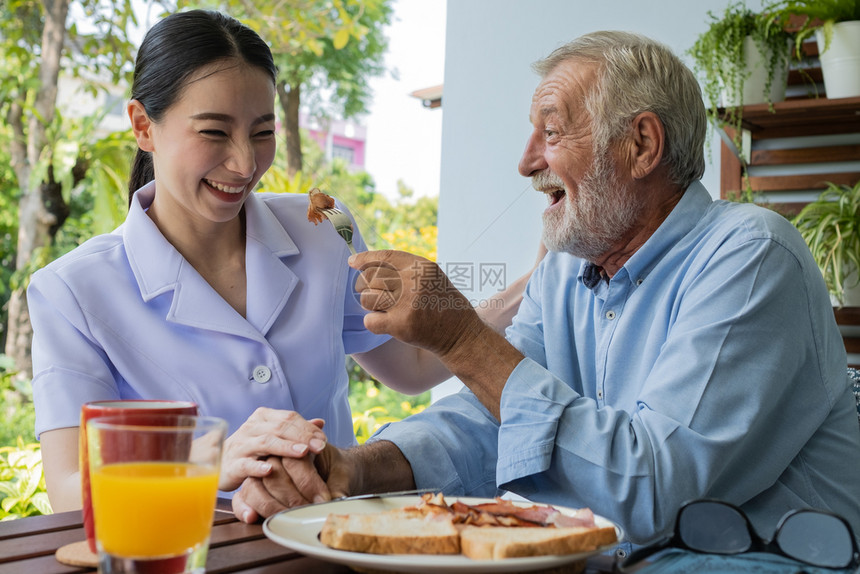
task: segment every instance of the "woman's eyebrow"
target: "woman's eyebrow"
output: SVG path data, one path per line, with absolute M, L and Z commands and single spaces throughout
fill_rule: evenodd
M 213 112 L 204 112 L 191 116 L 191 119 L 198 120 L 205 120 L 220 121 L 229 123 L 235 120 L 230 114 L 225 114 Z M 277 118 L 273 112 L 259 117 L 253 123 L 254 125 L 273 121 Z

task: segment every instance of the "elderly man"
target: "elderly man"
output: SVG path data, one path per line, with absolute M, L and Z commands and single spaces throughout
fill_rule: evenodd
M 519 311 L 504 338 L 485 325 L 450 283 L 420 279 L 440 272 L 428 262 L 402 252 L 368 252 L 353 257 L 350 264 L 363 270 L 362 304 L 374 311 L 365 320 L 367 327 L 433 352 L 467 387 L 419 414 L 382 429 L 369 444 L 345 451 L 329 447 L 314 461 L 284 461 L 270 477 L 247 484 L 233 506 L 248 518 L 294 504 L 342 495 L 420 487 L 456 494 L 495 495 L 505 489 L 538 501 L 590 508 L 620 524 L 634 543 L 644 543 L 669 530 L 682 503 L 709 496 L 738 504 L 768 537 L 785 511 L 809 506 L 841 513 L 860 533 L 860 429 L 846 375 L 846 356 L 822 278 L 802 238 L 783 216 L 753 205 L 713 201 L 700 183 L 706 120 L 699 87 L 692 73 L 664 46 L 633 33 L 599 32 L 576 39 L 534 66 L 541 77 L 529 113 L 533 127 L 518 169 L 550 200 L 544 215 L 544 240 L 550 252 L 532 276 Z

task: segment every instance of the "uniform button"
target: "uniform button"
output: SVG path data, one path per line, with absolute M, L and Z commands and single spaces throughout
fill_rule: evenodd
M 616 318 L 616 313 L 613 311 L 611 310 L 606 312 L 605 317 L 609 320 L 614 320 L 615 316 Z
M 261 383 L 267 383 L 271 378 L 271 371 L 266 365 L 261 365 L 254 368 L 253 373 L 253 378 L 256 382 Z

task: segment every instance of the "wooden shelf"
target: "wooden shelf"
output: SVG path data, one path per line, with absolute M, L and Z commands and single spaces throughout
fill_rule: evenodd
M 834 313 L 838 324 L 843 325 L 860 326 L 860 307 L 842 307 L 840 308 L 834 308 Z
M 755 193 L 780 198 L 776 201 L 765 198 L 769 206 L 786 215 L 794 215 L 807 203 L 809 191 L 823 189 L 828 182 L 851 185 L 860 180 L 860 168 L 852 168 L 860 162 L 860 145 L 855 137 L 803 139 L 812 136 L 836 136 L 844 134 L 860 134 L 860 97 L 831 99 L 824 97 L 822 74 L 819 66 L 817 45 L 813 39 L 805 43 L 803 48 L 807 59 L 800 69 L 792 70 L 789 75 L 789 86 L 807 85 L 810 80 L 822 88 L 820 97 L 795 97 L 772 105 L 762 104 L 744 106 L 741 114 L 744 146 L 749 168 L 748 180 L 744 181 L 744 170 L 733 142 L 737 134 L 730 128 L 724 128 L 726 136 L 721 145 L 721 175 L 720 194 L 722 198 L 736 197 L 747 183 Z M 849 366 L 860 368 L 856 359 L 860 353 L 860 307 L 833 308 L 849 358 Z M 797 138 L 798 144 L 792 146 L 794 139 L 777 145 L 767 145 L 766 139 Z M 719 116 L 726 120 L 725 109 L 718 109 Z
M 831 141 L 807 143 L 802 138 L 816 136 L 837 136 L 843 134 L 860 134 L 860 97 L 835 99 L 821 98 L 799 98 L 773 104 L 772 109 L 766 104 L 743 106 L 742 113 L 744 151 L 749 167 L 749 185 L 755 194 L 762 194 L 772 207 L 786 215 L 795 215 L 809 200 L 810 192 L 824 189 L 828 183 L 852 185 L 860 179 L 860 167 L 845 169 L 845 165 L 860 163 L 860 143 L 835 138 Z M 737 139 L 734 130 L 725 126 L 726 137 L 721 145 L 721 173 L 720 196 L 724 198 L 736 197 L 745 186 L 743 166 L 734 145 L 727 143 Z M 777 138 L 798 138 L 798 144 L 793 147 L 759 145 L 768 140 Z M 767 198 L 769 194 L 780 199 L 774 201 Z M 770 168 L 762 174 L 757 168 Z M 719 109 L 720 114 L 724 116 L 725 110 Z
M 860 132 L 860 97 L 835 99 L 819 98 L 808 98 L 789 100 L 773 104 L 773 112 L 767 104 L 760 104 L 745 106 L 742 111 L 742 128 L 749 130 L 753 139 L 768 139 L 772 138 L 835 134 Z M 721 115 L 725 112 L 721 109 Z

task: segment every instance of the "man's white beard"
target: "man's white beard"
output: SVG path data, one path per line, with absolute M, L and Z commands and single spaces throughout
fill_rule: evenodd
M 563 210 L 555 209 L 543 213 L 543 242 L 549 250 L 569 253 L 577 257 L 593 262 L 601 261 L 634 225 L 642 211 L 642 200 L 632 192 L 629 185 L 621 182 L 614 168 L 609 150 L 605 149 L 595 156 L 595 162 L 591 171 L 586 174 L 575 192 L 568 191 L 562 199 L 565 203 Z

